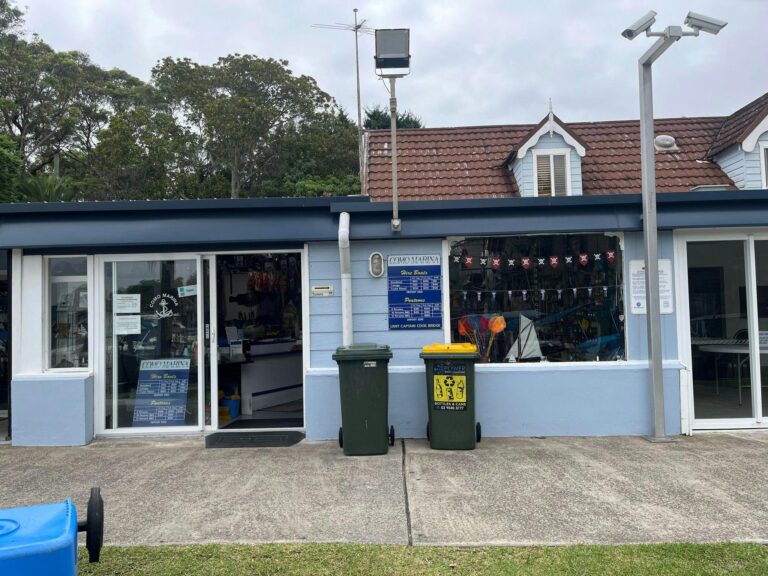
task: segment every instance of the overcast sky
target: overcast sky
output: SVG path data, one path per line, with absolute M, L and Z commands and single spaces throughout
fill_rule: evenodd
M 373 28 L 406 27 L 411 29 L 412 75 L 398 83 L 399 107 L 415 112 L 428 127 L 538 122 L 547 112 L 547 99 L 552 98 L 554 110 L 565 122 L 637 118 L 637 59 L 653 40 L 641 36 L 630 43 L 619 32 L 652 8 L 657 11 L 660 26 L 681 25 L 689 9 L 730 22 L 718 36 L 703 34 L 697 38 L 683 38 L 654 65 L 655 117 L 729 114 L 768 90 L 768 52 L 765 41 L 768 18 L 768 0 L 428 0 L 26 0 L 26 26 L 58 50 L 76 49 L 87 52 L 95 62 L 106 68 L 117 67 L 148 81 L 152 66 L 164 56 L 187 57 L 205 64 L 232 52 L 287 59 L 294 72 L 310 75 L 352 115 L 355 110 L 354 33 L 311 28 L 314 23 L 352 22 L 354 6 Z M 387 105 L 388 94 L 373 70 L 373 36 L 361 36 L 361 77 L 363 106 Z

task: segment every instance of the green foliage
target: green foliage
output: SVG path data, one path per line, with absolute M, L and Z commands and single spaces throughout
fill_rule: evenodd
M 11 139 L 4 135 L 0 134 L 0 202 L 4 202 L 13 201 L 16 196 L 16 188 L 18 180 L 21 174 L 22 161 L 16 149 L 15 143 Z
M 233 198 L 239 198 L 242 186 L 258 182 L 278 156 L 283 137 L 296 127 L 312 123 L 316 117 L 331 109 L 331 98 L 319 89 L 313 79 L 307 76 L 294 76 L 284 60 L 262 59 L 255 56 L 234 54 L 221 58 L 211 66 L 197 64 L 188 59 L 165 59 L 153 69 L 153 80 L 166 101 L 181 114 L 189 127 L 199 127 L 202 146 L 212 161 L 230 172 L 230 191 Z
M 92 63 L 87 54 L 75 51 L 57 52 L 37 36 L 28 37 L 19 33 L 24 13 L 8 0 L 0 0 L 0 135 L 8 138 L 0 143 L 0 201 L 54 201 L 69 197 L 96 200 L 236 197 L 241 196 L 349 194 L 359 192 L 357 134 L 355 126 L 311 77 L 294 75 L 285 61 L 238 54 L 223 57 L 212 65 L 200 65 L 188 59 L 165 58 L 153 69 L 152 84 L 147 84 L 121 70 L 106 70 Z M 49 176 L 54 157 L 60 159 L 61 180 L 54 182 Z
M 391 115 L 389 111 L 377 105 L 372 108 L 365 108 L 365 118 L 363 122 L 364 128 L 373 130 L 382 129 L 390 129 L 391 123 Z M 398 112 L 396 122 L 397 128 L 424 128 L 421 119 L 410 111 Z
M 23 23 L 23 12 L 14 5 L 8 0 L 0 0 L 0 34 L 13 34 Z
M 27 176 L 22 179 L 17 187 L 16 197 L 15 201 L 20 202 L 68 202 L 76 200 L 76 191 L 72 186 L 70 181 L 66 178 L 58 178 L 51 174 L 46 174 L 37 176 Z

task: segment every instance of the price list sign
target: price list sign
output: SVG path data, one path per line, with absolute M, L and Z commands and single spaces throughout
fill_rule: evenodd
M 388 288 L 389 330 L 442 329 L 442 282 L 440 260 L 440 255 L 401 255 L 388 257 Z
M 162 426 L 183 426 L 185 422 L 189 382 L 190 362 L 189 358 L 141 360 L 134 410 L 133 427 Z

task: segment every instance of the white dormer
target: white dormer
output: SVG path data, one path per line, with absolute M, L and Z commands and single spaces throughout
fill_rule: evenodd
M 539 124 L 511 156 L 508 165 L 513 172 L 522 197 L 542 197 L 582 195 L 581 159 L 586 153 L 586 147 L 568 131 L 550 109 L 549 114 Z

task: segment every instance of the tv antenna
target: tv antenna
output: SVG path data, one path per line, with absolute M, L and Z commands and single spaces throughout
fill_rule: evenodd
M 357 99 L 357 110 L 358 144 L 359 168 L 361 181 L 363 176 L 362 171 L 363 156 L 361 106 L 359 63 L 359 51 L 358 40 L 360 34 L 374 35 L 374 29 L 364 26 L 367 21 L 365 18 L 359 22 L 357 17 L 358 9 L 354 7 L 354 24 L 335 23 L 333 24 L 313 24 L 312 27 L 324 29 L 348 31 L 354 32 L 355 36 L 356 83 Z

